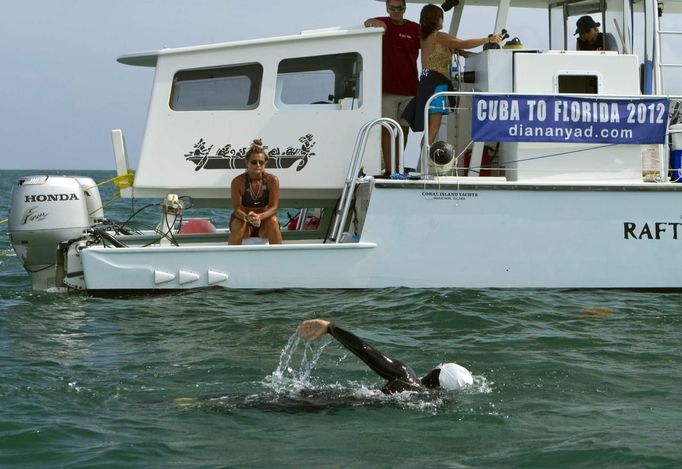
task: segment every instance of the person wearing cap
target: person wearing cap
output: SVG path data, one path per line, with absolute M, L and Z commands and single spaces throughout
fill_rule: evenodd
M 441 388 L 450 390 L 459 389 L 465 386 L 473 384 L 473 377 L 467 369 L 455 363 L 446 363 L 438 365 L 423 377 L 419 378 L 411 367 L 398 360 L 387 356 L 360 338 L 348 331 L 326 320 L 318 319 L 311 319 L 302 322 L 298 327 L 297 332 L 299 336 L 309 341 L 314 341 L 328 333 L 366 364 L 372 370 L 387 381 L 380 391 L 390 394 L 406 391 L 420 391 L 428 389 Z
M 415 22 L 405 19 L 406 0 L 386 0 L 386 10 L 389 16 L 372 18 L 368 19 L 364 22 L 365 27 L 380 27 L 384 29 L 382 44 L 382 116 L 394 119 L 402 127 L 405 139 L 402 143 L 406 145 L 409 126 L 401 117 L 402 112 L 409 101 L 416 93 L 418 81 L 417 59 L 419 54 L 420 43 L 419 36 L 419 25 Z M 391 138 L 387 129 L 382 129 L 382 147 L 384 171 L 384 176 L 389 176 L 398 168 L 391 168 L 390 158 Z
M 613 35 L 609 33 L 600 33 L 598 29 L 601 25 L 590 16 L 586 15 L 579 18 L 576 24 L 577 28 L 574 34 L 578 36 L 576 44 L 576 50 L 583 51 L 618 51 L 618 47 L 615 39 Z

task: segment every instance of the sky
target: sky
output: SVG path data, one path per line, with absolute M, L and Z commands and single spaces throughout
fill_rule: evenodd
M 153 69 L 119 64 L 115 59 L 121 55 L 170 47 L 187 46 L 298 33 L 302 30 L 336 26 L 360 25 L 366 18 L 386 15 L 383 2 L 371 0 L 117 0 L 3 0 L 3 10 L 0 16 L 0 110 L 0 169 L 82 169 L 115 169 L 110 131 L 120 127 L 125 135 L 131 168 L 136 168 L 153 78 Z M 494 11 L 487 9 L 469 18 L 465 16 L 459 38 L 487 36 L 494 25 Z M 512 36 L 523 36 L 524 44 L 534 47 L 545 47 L 538 36 L 538 25 L 532 25 L 527 32 L 508 28 Z M 409 5 L 405 18 L 418 21 L 420 5 Z

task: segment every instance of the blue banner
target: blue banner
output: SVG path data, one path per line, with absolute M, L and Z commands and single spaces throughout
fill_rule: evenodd
M 661 144 L 666 142 L 666 131 L 668 120 L 668 100 L 659 98 L 623 99 L 584 98 L 556 96 L 516 95 L 475 95 L 473 100 L 472 117 L 472 137 L 473 141 L 496 142 L 547 142 L 613 144 Z

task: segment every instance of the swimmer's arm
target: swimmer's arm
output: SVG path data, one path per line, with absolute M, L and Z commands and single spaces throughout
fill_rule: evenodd
M 318 319 L 311 319 L 303 322 L 297 329 L 299 335 L 308 340 L 315 340 L 328 333 L 359 358 L 376 373 L 383 378 L 390 380 L 398 378 L 407 379 L 406 375 L 411 376 L 413 373 L 409 367 L 398 360 L 388 357 L 360 338 L 348 331 L 339 327 L 335 326 L 329 321 Z

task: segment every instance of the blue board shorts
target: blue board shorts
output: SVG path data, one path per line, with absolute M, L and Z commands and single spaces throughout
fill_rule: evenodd
M 446 96 L 440 96 L 431 101 L 429 109 L 429 114 L 434 114 L 438 113 L 445 114 L 449 114 L 449 104 L 447 100 L 449 98 Z M 436 86 L 434 90 L 434 94 L 438 92 L 448 91 L 448 86 L 445 84 Z

